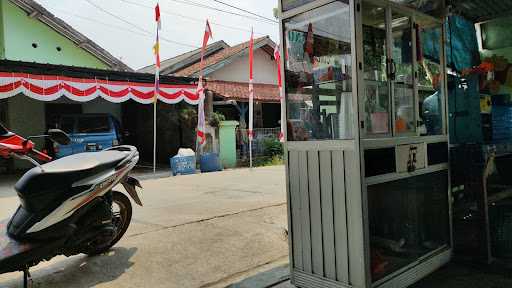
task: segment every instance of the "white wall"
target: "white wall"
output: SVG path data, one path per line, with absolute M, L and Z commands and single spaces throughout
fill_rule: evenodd
M 277 85 L 277 67 L 274 60 L 272 59 L 270 55 L 261 49 L 259 49 L 254 52 L 254 83 L 269 84 Z M 249 72 L 249 58 L 248 55 L 242 57 L 214 72 L 206 76 L 211 79 L 237 82 L 248 82 Z

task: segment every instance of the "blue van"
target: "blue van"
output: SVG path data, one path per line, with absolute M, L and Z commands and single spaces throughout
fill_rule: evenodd
M 99 151 L 110 147 L 120 145 L 122 138 L 120 126 L 119 122 L 116 118 L 109 114 L 73 114 L 61 116 L 58 123 L 58 128 L 66 132 L 71 139 L 70 145 L 62 145 L 54 144 L 55 158 L 59 158 L 78 153 Z

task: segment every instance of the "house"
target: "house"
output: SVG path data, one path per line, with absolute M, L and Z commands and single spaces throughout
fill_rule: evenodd
M 235 120 L 248 123 L 248 105 L 249 41 L 233 46 L 229 46 L 223 41 L 218 41 L 206 46 L 203 71 L 206 81 L 207 94 L 213 98 L 213 110 L 224 114 L 228 120 Z M 273 56 L 273 52 L 276 44 L 267 36 L 254 39 L 254 95 L 255 99 L 254 108 L 254 128 L 274 128 L 279 127 L 280 113 L 280 104 L 279 89 L 277 85 L 277 67 Z M 165 75 L 192 77 L 199 77 L 201 53 L 200 48 L 162 62 L 161 73 Z M 154 64 L 138 70 L 142 72 L 154 71 Z
M 91 68 L 124 71 L 132 71 L 132 69 L 91 40 L 51 13 L 33 0 L 8 0 L 0 2 L 0 60 L 7 60 L 86 67 Z M 1 100 L 0 107 L 0 121 L 4 123 L 11 129 L 23 135 L 31 135 L 40 134 L 46 130 L 53 118 L 64 112 L 72 113 L 103 112 L 110 113 L 121 119 L 121 106 L 98 99 L 94 101 L 83 103 L 73 102 L 67 99 L 60 99 L 48 103 L 35 100 L 20 95 Z
M 154 82 L 154 75 L 134 72 L 131 68 L 112 55 L 93 41 L 85 36 L 32 0 L 1 0 L 0 5 L 0 71 L 7 72 L 29 73 L 39 75 L 52 75 L 85 79 L 97 79 L 117 81 L 128 83 L 131 81 L 150 84 Z M 125 131 L 129 133 L 132 142 L 127 143 L 137 145 L 141 154 L 141 160 L 150 162 L 152 158 L 153 136 L 153 117 L 152 113 L 153 105 L 141 104 L 131 100 L 121 103 L 110 102 L 100 97 L 85 102 L 77 101 L 62 97 L 52 101 L 40 101 L 19 93 L 20 94 L 0 100 L 0 121 L 12 130 L 24 136 L 43 134 L 48 128 L 53 127 L 60 115 L 83 113 L 108 113 L 119 119 Z M 159 161 L 168 163 L 168 157 L 182 147 L 180 141 L 171 145 L 168 139 L 172 137 L 176 138 L 177 131 L 190 130 L 188 126 L 184 128 L 180 121 L 159 120 L 161 115 L 174 114 L 169 112 L 179 108 L 173 107 L 186 105 L 182 103 L 174 105 L 159 102 L 158 151 Z M 162 76 L 161 84 L 174 84 L 187 85 L 196 81 L 194 78 Z M 186 133 L 180 133 L 180 139 L 194 139 L 194 137 Z M 15 163 L 15 168 L 28 167 L 20 163 Z

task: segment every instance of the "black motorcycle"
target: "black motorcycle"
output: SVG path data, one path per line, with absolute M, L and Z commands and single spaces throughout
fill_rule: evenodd
M 0 273 L 24 271 L 24 287 L 28 287 L 31 282 L 29 268 L 58 255 L 70 256 L 79 254 L 96 255 L 107 251 L 120 240 L 128 228 L 132 218 L 132 208 L 130 199 L 123 193 L 111 190 L 120 182 L 135 203 L 142 206 L 136 187 L 142 188 L 138 181 L 128 175 L 139 159 L 138 150 L 132 146 L 117 146 L 98 152 L 76 154 L 52 161 L 48 155 L 35 149 L 31 137 L 25 139 L 9 131 L 0 125 L 0 157 L 23 159 L 31 162 L 36 166 L 24 174 L 14 186 L 21 203 L 14 215 L 8 220 L 0 221 Z M 70 139 L 64 132 L 54 129 L 44 136 L 62 145 L 69 144 Z

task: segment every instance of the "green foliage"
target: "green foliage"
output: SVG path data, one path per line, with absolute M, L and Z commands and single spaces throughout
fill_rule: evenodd
M 282 156 L 283 154 L 283 146 L 281 142 L 279 142 L 279 140 L 275 138 L 266 138 L 268 139 L 264 139 L 262 143 L 264 156 L 267 158 L 272 158 L 275 156 Z
M 254 159 L 253 163 L 254 167 L 273 166 L 282 165 L 284 164 L 284 160 L 282 156 L 278 155 L 275 155 L 271 157 L 258 157 Z
M 185 125 L 195 125 L 196 122 L 197 124 L 197 113 L 196 109 L 187 107 L 187 108 L 181 110 L 179 116 L 181 121 L 185 123 L 187 124 Z
M 282 165 L 283 163 L 283 145 L 278 139 L 274 138 L 267 138 L 262 140 L 263 152 L 263 156 L 255 158 L 253 163 L 255 167 L 267 166 Z
M 210 118 L 209 122 L 210 126 L 215 127 L 219 127 L 220 123 L 221 122 L 226 120 L 226 116 L 219 112 L 213 112 L 213 113 Z

